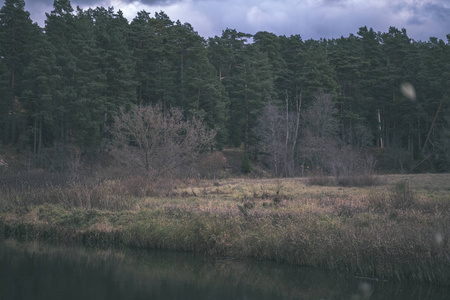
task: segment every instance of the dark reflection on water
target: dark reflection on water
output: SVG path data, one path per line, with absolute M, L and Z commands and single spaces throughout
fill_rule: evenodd
M 0 241 L 0 299 L 128 299 L 234 299 L 238 300 L 263 299 L 424 299 L 450 299 L 450 288 L 420 284 L 405 285 L 388 282 L 378 282 L 358 279 L 348 275 L 343 275 L 321 270 L 296 267 L 269 262 L 226 260 L 209 260 L 197 257 L 189 253 L 177 253 L 158 251 L 95 249 L 48 244 L 36 241 L 23 243 L 13 240 Z

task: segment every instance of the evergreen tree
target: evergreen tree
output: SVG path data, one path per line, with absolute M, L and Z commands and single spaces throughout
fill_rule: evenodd
M 2 125 L 1 140 L 5 143 L 17 143 L 19 134 L 19 127 L 23 128 L 23 124 L 19 124 L 19 119 L 23 120 L 22 101 L 21 97 L 23 88 L 23 72 L 30 60 L 30 42 L 32 38 L 38 31 L 37 25 L 33 25 L 29 14 L 25 9 L 25 0 L 5 0 L 4 5 L 0 10 L 0 56 L 3 66 L 3 78 L 7 77 L 8 87 L 5 94 L 0 99 L 4 101 L 0 105 L 5 108 L 1 117 L 3 120 Z
M 107 9 L 100 7 L 88 12 L 93 20 L 98 62 L 98 67 L 105 76 L 105 85 L 102 89 L 101 95 L 103 103 L 100 105 L 102 108 L 103 129 L 112 122 L 112 118 L 120 106 L 127 107 L 132 103 L 136 102 L 136 83 L 134 79 L 135 65 L 132 59 L 132 52 L 129 48 L 127 41 L 129 29 L 127 20 L 123 16 L 122 12 L 114 13 L 112 8 Z
M 314 97 L 314 94 L 318 91 L 322 91 L 331 94 L 335 97 L 337 90 L 337 84 L 335 80 L 334 71 L 330 65 L 327 52 L 325 48 L 325 42 L 309 40 L 305 43 L 306 49 L 304 59 L 305 61 L 303 67 L 302 73 L 300 78 L 302 87 L 304 87 L 303 92 L 303 96 L 307 105 L 311 102 Z
M 174 104 L 177 97 L 176 76 L 176 69 L 174 61 L 175 54 L 175 49 L 168 42 L 168 28 L 174 23 L 163 13 L 157 13 L 155 18 L 151 18 L 148 12 L 140 11 L 131 23 L 128 43 L 133 54 L 133 58 L 135 63 L 135 79 L 137 83 L 137 91 L 138 103 L 143 104 L 162 102 L 164 107 L 168 107 Z
M 69 0 L 54 0 L 53 9 L 50 14 L 46 14 L 47 18 L 45 22 L 45 31 L 46 35 L 56 51 L 55 52 L 56 65 L 60 69 L 61 75 L 61 81 L 55 92 L 55 97 L 54 126 L 59 132 L 55 141 L 65 146 L 67 144 L 72 122 L 74 118 L 72 115 L 76 113 L 74 105 L 77 99 L 77 92 L 75 82 L 77 60 L 74 42 L 76 33 L 75 18 L 73 14 L 74 11 Z
M 408 99 L 402 99 L 400 89 L 402 82 L 411 82 L 412 78 L 408 76 L 408 56 L 410 52 L 409 48 L 411 42 L 404 29 L 401 31 L 391 26 L 388 33 L 381 34 L 382 49 L 386 60 L 386 66 L 383 78 L 386 87 L 382 98 L 378 105 L 384 110 L 385 136 L 385 142 L 386 146 L 401 147 L 403 136 L 406 136 L 408 132 L 408 126 L 409 120 L 404 118 L 405 114 L 410 108 L 414 109 Z M 411 113 L 414 114 L 413 110 Z
M 9 103 L 10 99 L 9 90 L 9 84 L 10 78 L 9 71 L 4 60 L 4 58 L 0 57 L 0 104 L 1 102 L 0 109 L 0 137 L 1 137 L 0 141 L 3 143 L 7 142 L 6 138 L 9 134 L 9 111 L 7 103 Z
M 260 51 L 267 54 L 268 60 L 271 68 L 270 72 L 273 78 L 274 90 L 276 94 L 275 98 L 280 99 L 284 99 L 286 95 L 286 92 L 289 87 L 290 72 L 289 74 L 286 63 L 283 58 L 281 54 L 281 44 L 279 38 L 275 34 L 263 31 L 256 33 L 253 38 L 254 44 L 258 47 Z
M 367 146 L 373 143 L 371 134 L 366 122 L 366 111 L 360 90 L 361 88 L 361 72 L 363 67 L 362 46 L 360 40 L 355 36 L 351 34 L 348 38 L 341 37 L 340 39 L 333 40 L 328 43 L 328 47 L 330 64 L 334 70 L 336 80 L 338 84 L 338 92 L 337 101 L 340 115 L 341 133 L 340 131 L 342 141 L 355 146 Z
M 418 139 L 418 145 L 420 154 L 430 153 L 434 153 L 436 149 L 433 149 L 433 143 L 438 137 L 435 126 L 437 121 L 445 118 L 445 113 L 450 105 L 449 101 L 450 89 L 448 85 L 450 81 L 449 77 L 450 73 L 448 69 L 450 66 L 449 60 L 450 56 L 449 48 L 449 44 L 435 38 L 431 38 L 428 42 L 421 44 L 420 54 L 422 61 L 418 75 L 417 93 L 418 113 L 417 117 Z M 431 134 L 436 132 L 436 136 Z
M 227 131 L 225 126 L 228 103 L 227 99 L 224 95 L 224 89 L 216 75 L 215 70 L 208 58 L 204 40 L 194 31 L 190 24 L 182 24 L 178 22 L 171 29 L 172 39 L 179 48 L 180 64 L 178 82 L 180 89 L 180 105 L 188 115 L 202 118 L 209 128 L 216 130 L 217 134 L 216 139 L 219 148 L 223 147 L 227 135 Z
M 43 31 L 31 22 L 23 0 L 5 0 L 0 12 L 0 141 L 7 144 L 14 143 L 18 149 L 29 147 L 38 155 L 44 146 L 78 144 L 85 153 L 95 153 L 103 143 L 107 131 L 120 107 L 130 107 L 134 102 L 143 105 L 160 103 L 164 113 L 175 107 L 181 108 L 185 118 L 202 118 L 207 128 L 215 130 L 217 147 L 245 145 L 247 151 L 258 144 L 253 128 L 264 106 L 269 102 L 277 107 L 280 115 L 286 123 L 283 147 L 291 153 L 302 143 L 297 137 L 305 140 L 307 131 L 305 127 L 314 125 L 311 119 L 300 118 L 301 101 L 305 112 L 317 103 L 317 90 L 327 94 L 327 105 L 337 110 L 332 119 L 337 121 L 332 141 L 360 147 L 375 145 L 385 148 L 381 153 L 391 165 L 397 165 L 404 169 L 408 161 L 411 170 L 417 170 L 427 164 L 445 169 L 445 157 L 450 87 L 450 44 L 433 37 L 424 42 L 411 40 L 405 30 L 392 27 L 385 34 L 363 26 L 356 35 L 329 40 L 304 40 L 298 35 L 286 37 L 263 31 L 252 36 L 232 29 L 224 29 L 221 36 L 203 40 L 189 23 L 174 22 L 163 12 L 155 13 L 154 17 L 141 10 L 129 25 L 121 11 L 114 12 L 113 8 L 73 9 L 69 0 L 55 0 Z M 283 174 L 292 174 L 293 168 L 285 164 Z M 300 159 L 290 154 L 290 164 Z
M 377 145 L 382 147 L 385 140 L 383 132 L 383 122 L 385 111 L 383 108 L 382 102 L 387 96 L 385 93 L 388 89 L 387 83 L 385 82 L 384 77 L 386 73 L 386 64 L 382 52 L 379 33 L 377 33 L 371 28 L 361 27 L 357 33 L 359 37 L 362 48 L 362 57 L 360 95 L 360 102 L 365 108 L 365 119 L 368 120 L 369 127 L 373 132 L 377 132 Z M 381 122 L 378 122 L 377 116 L 380 116 Z
M 302 93 L 306 88 L 302 82 L 302 77 L 303 67 L 305 63 L 305 45 L 302 39 L 299 35 L 293 35 L 288 38 L 284 36 L 280 37 L 279 39 L 281 47 L 281 55 L 286 64 L 286 69 L 284 70 L 283 77 L 280 78 L 283 84 L 278 86 L 277 90 L 280 91 L 281 86 L 285 88 L 285 92 L 280 98 L 288 99 L 288 103 L 293 110 L 297 111 L 300 106 L 303 97 Z
M 51 145 L 55 139 L 57 133 L 54 125 L 56 121 L 54 118 L 57 114 L 55 112 L 58 99 L 58 89 L 62 82 L 62 76 L 61 69 L 57 66 L 56 57 L 56 50 L 52 44 L 47 40 L 47 36 L 42 33 L 37 36 L 34 49 L 31 54 L 33 59 L 26 69 L 24 74 L 26 86 L 24 90 L 24 97 L 26 101 L 25 108 L 28 114 L 32 131 L 32 149 L 34 153 L 40 157 L 43 147 Z
M 237 146 L 243 142 L 247 151 L 249 144 L 256 145 L 256 141 L 251 133 L 251 128 L 255 125 L 257 116 L 267 101 L 275 96 L 274 91 L 273 77 L 270 70 L 270 66 L 267 53 L 261 52 L 256 45 L 247 44 L 247 39 L 252 36 L 235 30 L 228 29 L 223 32 L 221 37 L 216 37 L 209 40 L 209 56 L 219 75 L 220 80 L 226 91 L 230 102 L 228 127 L 229 137 L 229 144 Z

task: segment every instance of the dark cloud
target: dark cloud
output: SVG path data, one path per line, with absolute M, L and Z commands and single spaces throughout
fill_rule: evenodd
M 178 2 L 182 2 L 182 0 L 142 0 L 140 1 L 142 4 L 153 5 L 170 5 Z M 127 0 L 125 1 L 129 3 L 134 2 L 134 0 Z
M 421 16 L 416 15 L 409 17 L 407 21 L 407 25 L 423 25 L 427 23 L 420 17 Z
M 450 20 L 450 6 L 449 4 L 445 5 L 444 3 L 439 4 L 435 3 L 429 3 L 424 5 L 424 12 L 427 14 L 431 17 L 437 17 L 444 21 L 449 22 Z
M 190 23 L 201 35 L 206 36 L 220 35 L 225 28 L 234 28 L 240 31 L 254 34 L 258 31 L 268 31 L 280 35 L 300 34 L 304 38 L 328 38 L 346 36 L 351 33 L 356 33 L 361 26 L 371 27 L 376 31 L 386 32 L 392 26 L 399 28 L 406 28 L 409 36 L 417 40 L 426 40 L 431 36 L 435 36 L 445 39 L 446 34 L 450 32 L 450 4 L 448 0 L 379 0 L 373 1 L 359 0 L 209 0 L 70 0 L 73 7 L 79 6 L 83 8 L 100 6 L 109 7 L 113 6 L 116 11 L 120 9 L 129 20 L 133 19 L 138 11 L 144 9 L 149 12 L 164 10 L 172 20 L 178 20 Z M 43 26 L 45 18 L 45 12 L 51 12 L 53 0 L 26 0 L 27 4 L 26 8 L 31 14 L 32 19 Z
M 95 5 L 100 1 L 96 0 L 71 0 L 71 3 L 74 8 L 77 6 L 82 6 L 87 5 L 85 6 Z
M 351 0 L 322 0 L 320 1 L 321 5 L 326 6 L 334 6 L 345 7 L 349 5 L 351 5 Z
M 35 7 L 40 6 L 50 7 L 53 7 L 54 0 L 25 0 L 27 8 L 29 6 Z M 101 0 L 72 0 L 70 1 L 73 7 L 75 7 L 78 5 L 90 5 L 95 4 L 101 2 Z

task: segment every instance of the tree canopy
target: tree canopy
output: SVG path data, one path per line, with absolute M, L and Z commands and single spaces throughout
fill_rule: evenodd
M 182 110 L 184 119 L 202 119 L 207 129 L 216 131 L 215 148 L 243 146 L 252 160 L 271 147 L 277 149 L 271 157 L 277 173 L 293 174 L 279 159 L 289 154 L 289 164 L 300 164 L 314 146 L 312 141 L 325 137 L 340 147 L 371 148 L 378 157 L 381 165 L 404 171 L 449 171 L 448 141 L 450 98 L 450 33 L 445 41 L 432 37 L 427 41 L 416 41 L 408 37 L 406 30 L 390 27 L 387 32 L 375 32 L 372 28 L 362 27 L 354 34 L 336 39 L 303 40 L 300 35 L 280 36 L 264 31 L 252 35 L 227 28 L 219 36 L 203 39 L 190 24 L 171 20 L 164 12 L 150 13 L 141 10 L 130 23 L 114 8 L 74 9 L 69 0 L 55 0 L 53 10 L 46 14 L 45 29 L 33 23 L 23 0 L 6 0 L 0 10 L 0 142 L 4 145 L 12 145 L 20 150 L 29 150 L 38 158 L 44 148 L 52 147 L 63 152 L 67 145 L 78 145 L 84 154 L 94 154 L 104 150 L 111 137 L 109 129 L 120 114 L 134 106 L 160 105 L 164 114 L 175 108 Z M 275 143 L 283 146 L 290 151 L 281 153 Z M 285 137 L 270 138 L 276 131 Z M 261 132 L 266 127 L 273 133 Z M 301 101 L 303 113 L 298 109 Z

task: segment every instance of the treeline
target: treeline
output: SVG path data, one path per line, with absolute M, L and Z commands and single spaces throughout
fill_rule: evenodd
M 69 145 L 78 145 L 83 153 L 91 155 L 103 151 L 110 137 L 108 129 L 122 106 L 160 104 L 163 111 L 176 107 L 181 108 L 187 118 L 200 116 L 208 128 L 216 131 L 215 146 L 219 149 L 244 145 L 251 158 L 265 157 L 268 166 L 274 173 L 287 175 L 298 174 L 301 167 L 319 167 L 329 171 L 336 167 L 337 162 L 325 164 L 320 153 L 326 152 L 327 162 L 345 149 L 371 149 L 382 167 L 405 171 L 450 171 L 450 55 L 449 34 L 446 42 L 433 37 L 426 41 L 413 41 L 405 31 L 392 27 L 385 33 L 375 32 L 372 28 L 361 27 L 356 35 L 336 39 L 304 40 L 298 34 L 288 37 L 262 31 L 252 35 L 227 28 L 218 36 L 204 40 L 189 23 L 173 22 L 163 11 L 154 15 L 142 11 L 130 22 L 112 8 L 74 9 L 69 0 L 55 0 L 53 10 L 47 14 L 44 29 L 31 21 L 23 0 L 6 0 L 0 11 L 0 140 L 3 145 L 13 145 L 19 150 L 30 150 L 39 158 L 48 147 L 58 151 Z M 266 136 L 270 129 L 274 136 Z M 337 151 L 323 151 L 330 147 Z

